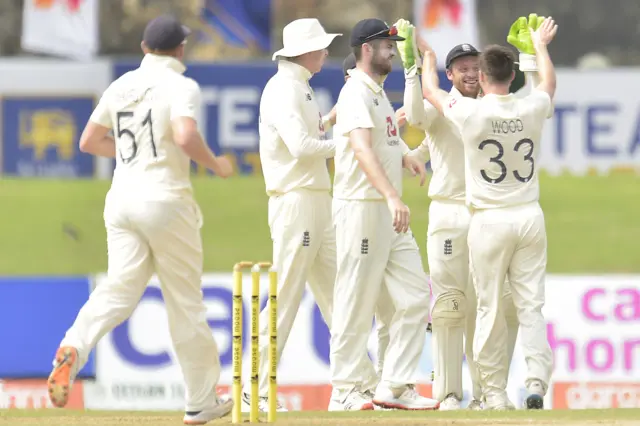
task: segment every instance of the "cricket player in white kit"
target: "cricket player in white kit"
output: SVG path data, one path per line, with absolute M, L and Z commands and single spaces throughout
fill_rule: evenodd
M 538 202 L 539 186 L 536 165 L 543 125 L 551 110 L 556 84 L 555 72 L 546 47 L 558 30 L 552 18 L 547 18 L 531 36 L 535 47 L 541 82 L 528 96 L 519 99 L 508 91 L 514 76 L 514 56 L 510 49 L 499 46 L 488 46 L 481 55 L 479 79 L 484 95 L 481 99 L 457 98 L 439 89 L 434 52 L 428 49 L 425 54 L 423 88 L 426 99 L 461 131 L 465 155 L 466 201 L 472 213 L 468 239 L 471 271 L 478 298 L 477 328 L 474 343 L 474 356 L 480 376 L 486 409 L 511 409 L 514 405 L 507 399 L 506 388 L 508 371 L 505 360 L 507 356 L 506 325 L 503 298 L 505 280 L 508 276 L 521 327 L 523 349 L 528 369 L 526 384 L 529 394 L 526 400 L 527 408 L 541 408 L 552 371 L 552 354 L 546 335 L 546 325 L 541 311 L 544 304 L 544 280 L 546 264 L 546 234 L 543 214 Z
M 405 71 L 404 105 L 407 121 L 412 125 L 425 131 L 426 137 L 422 144 L 410 153 L 425 162 L 430 154 L 433 173 L 429 187 L 429 196 L 432 200 L 429 209 L 429 225 L 427 239 L 427 252 L 432 290 L 431 320 L 432 324 L 432 346 L 434 369 L 433 396 L 440 401 L 440 410 L 455 410 L 461 408 L 460 403 L 463 397 L 462 374 L 463 353 L 466 353 L 473 389 L 469 409 L 480 410 L 482 393 L 472 353 L 476 316 L 476 296 L 470 276 L 467 237 L 471 215 L 465 204 L 464 152 L 460 133 L 456 127 L 423 98 L 419 80 L 422 66 L 419 49 L 420 42 L 413 25 L 401 18 L 396 24 L 401 35 L 407 40 L 397 43 Z M 447 77 L 452 83 L 451 96 L 477 98 L 480 90 L 478 82 L 478 50 L 470 44 L 460 44 L 451 49 L 446 58 L 445 65 Z M 507 367 L 511 362 L 519 325 L 510 292 L 506 290 L 504 303 L 507 314 L 509 353 Z
M 146 26 L 142 47 L 145 55 L 139 68 L 120 77 L 107 88 L 81 136 L 80 147 L 83 152 L 117 159 L 113 181 L 106 198 L 104 216 L 107 233 L 108 259 L 108 279 L 95 289 L 61 342 L 48 383 L 50 397 L 54 405 L 61 407 L 66 404 L 73 380 L 100 338 L 130 316 L 136 307 L 153 273 L 157 274 L 161 283 L 173 345 L 186 385 L 186 403 L 185 424 L 200 425 L 228 414 L 232 408 L 232 401 L 222 401 L 215 395 L 221 369 L 218 350 L 206 319 L 206 311 L 201 290 L 203 255 L 200 233 L 202 219 L 190 182 L 190 159 L 211 170 L 221 177 L 229 177 L 233 172 L 231 164 L 225 157 L 216 157 L 206 145 L 197 129 L 197 120 L 201 103 L 199 85 L 182 75 L 186 68 L 182 62 L 185 39 L 190 31 L 171 16 L 160 16 Z M 114 137 L 107 135 L 112 129 Z
M 423 348 L 428 317 L 429 288 L 418 248 L 409 227 L 409 208 L 401 201 L 403 166 L 415 174 L 419 173 L 424 184 L 425 171 L 423 164 L 407 156 L 409 149 L 399 135 L 395 113 L 381 85 L 391 70 L 395 51 L 395 41 L 401 40 L 396 29 L 377 19 L 365 19 L 356 24 L 351 35 L 351 43 L 357 62 L 340 94 L 337 105 L 337 120 L 334 134 L 349 137 L 336 146 L 334 193 L 334 220 L 336 231 L 338 261 L 330 350 L 332 393 L 330 407 L 365 407 L 370 398 L 361 390 L 365 378 L 358 366 L 366 348 L 376 304 L 383 286 L 388 290 L 395 309 L 390 326 L 390 340 L 385 359 L 381 380 L 376 389 L 372 402 L 381 408 L 412 409 L 419 410 L 438 408 L 438 401 L 420 396 L 415 389 L 415 374 Z
M 394 312 L 393 303 L 386 289 L 382 287 L 379 299 L 376 306 L 375 317 L 375 323 L 378 343 L 377 354 L 376 372 L 379 377 L 382 373 L 386 351 L 389 344 L 389 325 L 393 317 Z M 354 54 L 350 53 L 343 61 L 342 66 L 345 82 L 349 79 L 351 70 L 356 69 L 356 59 Z M 325 129 L 331 128 L 335 125 L 336 117 L 336 107 L 334 106 L 330 113 L 323 117 Z M 396 111 L 396 117 L 399 127 L 403 126 L 406 121 L 404 117 L 404 110 L 401 108 Z M 348 137 L 340 136 L 342 143 L 348 143 Z M 368 396 L 373 397 L 372 391 L 365 391 L 370 394 Z
M 278 71 L 265 86 L 260 102 L 259 151 L 269 202 L 269 223 L 273 244 L 273 262 L 279 273 L 278 294 L 278 337 L 277 352 L 279 358 L 285 346 L 307 283 L 326 322 L 330 328 L 336 270 L 336 244 L 331 212 L 331 181 L 326 161 L 335 154 L 335 141 L 326 139 L 322 116 L 308 79 L 321 70 L 328 53 L 327 48 L 338 34 L 327 34 L 317 19 L 306 18 L 293 21 L 283 29 L 284 47 L 273 55 L 274 60 L 278 59 Z M 261 411 L 268 411 L 268 309 L 261 312 L 260 349 L 261 364 L 259 382 Z M 358 364 L 368 378 L 368 387 L 374 387 L 378 380 L 370 359 L 361 356 Z M 243 396 L 243 410 L 248 411 L 250 407 L 250 384 L 246 383 Z

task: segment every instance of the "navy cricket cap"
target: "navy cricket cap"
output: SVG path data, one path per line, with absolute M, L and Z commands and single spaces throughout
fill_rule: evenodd
M 354 69 L 356 66 L 356 60 L 355 55 L 351 52 L 344 60 L 342 64 L 342 67 L 345 78 L 348 74 L 348 71 Z
M 174 17 L 170 15 L 163 15 L 154 19 L 148 23 L 144 31 L 143 38 L 144 43 L 149 49 L 162 51 L 174 49 L 183 43 L 186 38 L 191 32 L 189 28 L 183 25 Z
M 404 41 L 405 39 L 399 36 L 395 26 L 389 27 L 384 21 L 373 18 L 360 20 L 354 27 L 351 34 L 350 41 L 351 47 L 355 47 L 376 39 L 387 39 L 397 41 Z
M 470 44 L 465 43 L 456 46 L 447 54 L 445 63 L 445 67 L 448 69 L 451 65 L 454 60 L 466 56 L 478 56 L 480 53 L 475 47 Z

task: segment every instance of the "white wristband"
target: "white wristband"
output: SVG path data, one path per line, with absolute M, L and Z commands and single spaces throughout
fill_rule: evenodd
M 525 72 L 530 72 L 538 70 L 536 56 L 534 55 L 524 53 L 520 52 L 519 55 L 519 67 L 520 71 Z
M 404 69 L 405 78 L 408 78 L 413 77 L 420 74 L 420 70 L 416 63 L 413 66 L 408 69 Z

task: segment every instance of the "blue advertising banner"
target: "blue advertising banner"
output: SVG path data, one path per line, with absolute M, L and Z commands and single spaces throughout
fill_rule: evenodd
M 277 70 L 276 62 L 261 62 L 259 63 L 215 64 L 189 63 L 185 75 L 196 80 L 201 85 L 203 105 L 203 132 L 205 139 L 216 154 L 231 154 L 237 165 L 237 169 L 246 174 L 260 173 L 258 151 L 258 120 L 260 96 L 265 85 Z M 321 72 L 313 76 L 310 82 L 323 114 L 329 112 L 337 100 L 344 81 L 341 65 L 333 63 L 325 66 Z M 396 109 L 403 105 L 404 77 L 402 70 L 395 70 L 388 77 L 384 85 L 390 99 Z M 424 136 L 423 132 L 405 126 L 403 137 L 410 147 L 420 144 Z M 139 66 L 139 62 L 133 63 L 115 63 L 114 79 Z M 449 90 L 451 86 L 443 71 L 440 76 L 441 84 L 444 89 Z
M 28 177 L 66 177 L 73 178 L 94 176 L 94 157 L 79 151 L 78 141 L 82 131 L 92 112 L 95 100 L 93 95 L 88 96 L 42 96 L 12 96 L 4 97 L 0 100 L 2 113 L 2 140 L 3 174 L 7 176 Z
M 0 337 L 4 350 L 0 351 L 0 378 L 7 379 L 34 378 L 47 378 L 51 371 L 53 358 L 58 347 L 68 328 L 72 325 L 79 310 L 89 297 L 90 289 L 89 277 L 0 277 Z M 86 365 L 79 373 L 79 377 L 94 378 L 96 369 L 94 352 L 92 352 Z

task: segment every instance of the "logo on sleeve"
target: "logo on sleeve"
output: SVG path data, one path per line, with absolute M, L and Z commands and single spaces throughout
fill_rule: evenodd
M 379 102 L 377 98 L 374 98 L 373 101 L 374 106 L 379 106 Z

